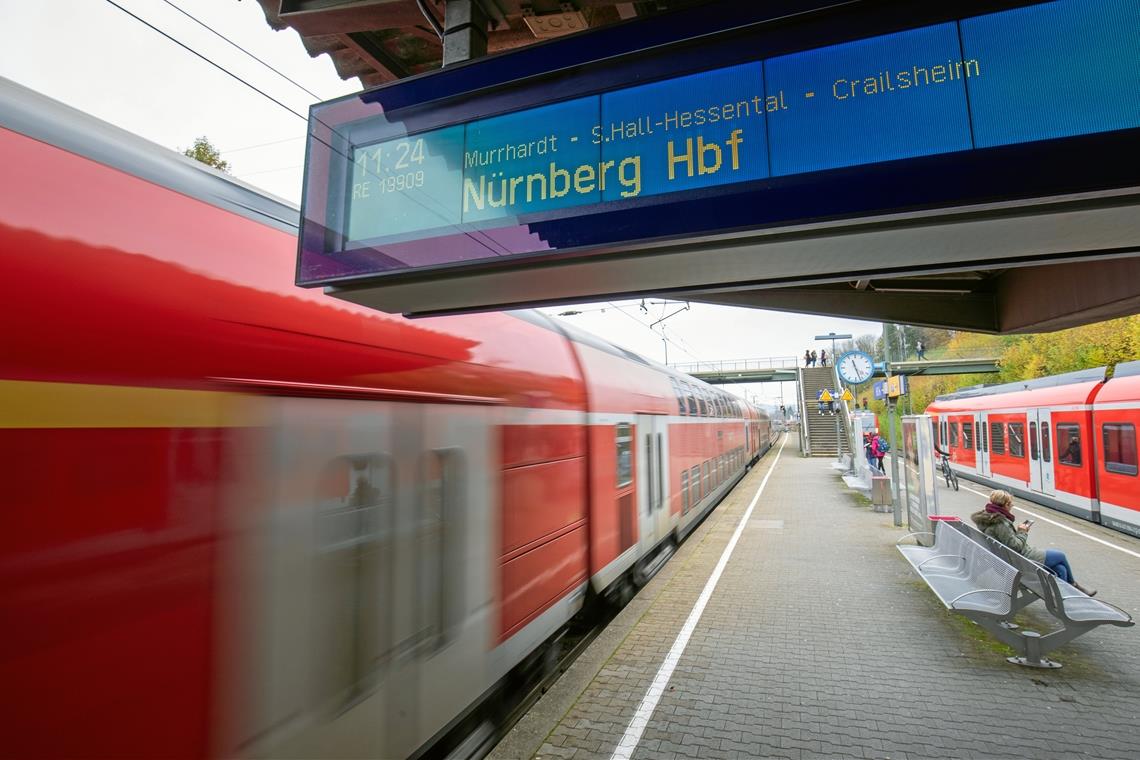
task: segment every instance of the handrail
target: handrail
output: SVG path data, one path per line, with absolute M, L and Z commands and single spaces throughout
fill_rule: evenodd
M 688 374 L 699 373 L 711 373 L 738 372 L 754 370 L 787 369 L 794 369 L 798 367 L 800 358 L 795 356 L 768 357 L 732 360 L 702 361 L 670 364 L 671 369 Z

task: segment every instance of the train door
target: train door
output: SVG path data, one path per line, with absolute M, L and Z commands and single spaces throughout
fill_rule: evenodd
M 641 552 L 643 556 L 668 534 L 671 528 L 671 518 L 666 491 L 668 482 L 667 471 L 668 456 L 665 418 L 653 415 L 637 415 L 637 428 L 639 437 L 637 482 Z
M 975 426 L 977 447 L 977 470 L 979 475 L 988 477 L 990 473 L 989 441 L 988 414 L 984 412 L 979 412 L 975 417 Z
M 1052 457 L 1051 412 L 1043 409 L 1030 409 L 1028 415 L 1030 454 L 1030 490 L 1047 495 L 1056 495 Z

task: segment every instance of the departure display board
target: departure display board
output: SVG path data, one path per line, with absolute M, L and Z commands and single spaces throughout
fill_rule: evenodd
M 319 222 L 338 233 L 318 254 L 353 253 L 339 269 L 326 261 L 307 271 L 304 246 L 297 280 L 304 285 L 329 281 L 331 275 L 352 277 L 558 249 L 540 230 L 543 222 L 737 191 L 762 194 L 785 178 L 825 171 L 1140 127 L 1140 2 L 1136 0 L 1059 0 L 913 28 L 626 87 L 420 131 L 381 115 L 360 121 L 343 156 L 347 168 L 320 201 L 333 211 Z M 406 243 L 439 238 L 430 255 Z M 510 236 L 486 232 L 508 229 Z

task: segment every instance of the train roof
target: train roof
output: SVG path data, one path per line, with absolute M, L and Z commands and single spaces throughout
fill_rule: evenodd
M 0 126 L 218 207 L 296 235 L 299 224 L 299 209 L 284 199 L 278 198 L 222 172 L 0 76 Z
M 1140 407 L 1140 360 L 1116 365 L 1112 379 L 1107 382 L 1096 398 L 1096 404 L 1124 402 L 1133 402 Z
M 937 396 L 934 402 L 941 402 L 1026 391 L 1104 381 L 1107 367 L 1102 367 L 1087 369 L 1023 381 L 1000 384 L 967 387 L 952 393 Z

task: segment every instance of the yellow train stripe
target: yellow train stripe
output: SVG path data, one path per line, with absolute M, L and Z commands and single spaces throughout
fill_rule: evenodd
M 234 393 L 142 387 L 25 381 L 0 381 L 0 429 L 25 428 L 188 428 L 253 426 L 261 423 L 264 407 L 259 398 Z

